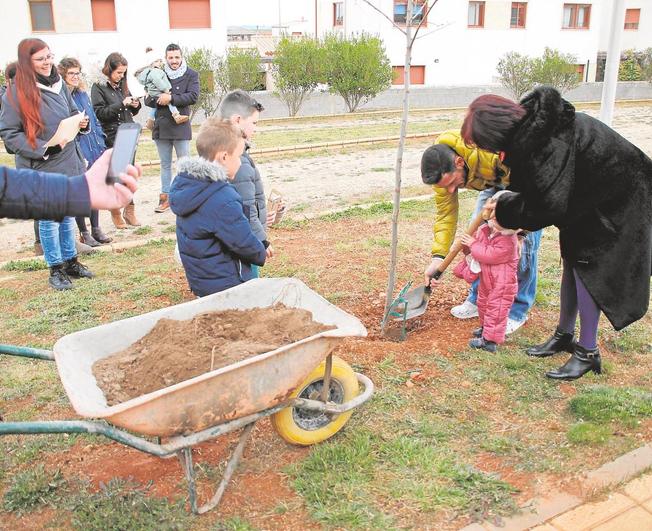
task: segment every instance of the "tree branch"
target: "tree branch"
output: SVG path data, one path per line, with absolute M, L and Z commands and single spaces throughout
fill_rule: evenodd
M 387 15 L 381 10 L 373 4 L 368 0 L 363 0 L 364 2 L 390 22 L 393 26 L 404 34 L 406 34 L 406 31 L 399 26 Z
M 428 7 L 426 11 L 423 15 L 420 22 L 416 28 L 409 45 L 410 49 L 412 47 L 423 24 L 427 20 L 431 10 L 438 1 L 439 0 L 434 0 L 432 4 Z M 426 5 L 428 5 L 427 3 L 426 1 Z

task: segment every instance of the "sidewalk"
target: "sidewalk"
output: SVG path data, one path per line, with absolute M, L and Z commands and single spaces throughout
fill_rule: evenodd
M 465 527 L 462 531 L 520 531 L 524 530 L 543 531 L 652 531 L 652 442 L 620 457 L 615 460 L 583 475 L 581 492 L 578 496 L 562 491 L 553 492 L 543 497 L 534 499 L 527 503 L 521 514 L 504 520 L 498 526 L 487 522 L 475 523 Z

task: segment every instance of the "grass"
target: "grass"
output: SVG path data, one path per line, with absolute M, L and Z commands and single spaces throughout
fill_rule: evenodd
M 619 422 L 630 425 L 635 424 L 641 419 L 652 418 L 652 393 L 648 390 L 625 387 L 621 388 L 614 388 L 601 385 L 596 385 L 587 388 L 570 400 L 569 407 L 570 411 L 577 419 L 602 424 L 613 422 Z
M 11 261 L 3 265 L 1 269 L 5 271 L 27 272 L 32 271 L 38 271 L 48 269 L 46 262 L 42 259 L 34 258 L 34 259 Z
M 19 515 L 47 505 L 55 506 L 60 494 L 60 489 L 65 487 L 66 483 L 59 470 L 47 472 L 42 464 L 37 464 L 35 468 L 26 470 L 15 475 L 8 490 L 4 493 L 3 502 L 3 507 L 5 511 L 13 512 Z

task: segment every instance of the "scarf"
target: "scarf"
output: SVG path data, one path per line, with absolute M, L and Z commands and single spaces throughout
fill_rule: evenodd
M 178 69 L 172 70 L 166 62 L 164 65 L 164 70 L 168 78 L 171 80 L 177 79 L 183 76 L 186 72 L 188 67 L 184 59 L 182 59 L 182 62 Z
M 36 81 L 44 86 L 51 87 L 60 80 L 60 76 L 56 67 L 53 65 L 49 76 L 45 76 L 36 72 Z

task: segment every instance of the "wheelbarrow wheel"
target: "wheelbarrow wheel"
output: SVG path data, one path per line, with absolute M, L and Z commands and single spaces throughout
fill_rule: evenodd
M 289 443 L 306 446 L 318 443 L 329 438 L 338 432 L 350 418 L 352 411 L 335 416 L 330 414 L 297 408 L 289 407 L 271 416 L 271 422 L 278 434 Z M 329 401 L 340 404 L 355 398 L 359 393 L 358 381 L 352 368 L 340 358 L 333 355 L 330 386 Z M 294 398 L 319 399 L 323 385 L 325 370 L 325 361 L 320 364 L 289 397 Z

